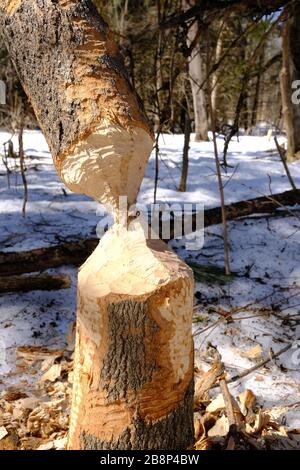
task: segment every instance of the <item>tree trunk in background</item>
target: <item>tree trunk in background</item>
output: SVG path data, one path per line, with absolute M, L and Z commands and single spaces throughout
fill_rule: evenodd
M 218 98 L 219 84 L 218 82 L 219 78 L 219 74 L 220 73 L 216 72 L 212 75 L 212 83 L 211 87 L 212 91 L 211 97 L 212 103 L 212 110 L 214 114 L 216 120 L 216 124 L 218 128 L 217 120 L 218 122 L 217 115 L 217 104 Z M 215 55 L 215 63 L 217 64 L 220 60 L 223 48 L 223 34 L 222 29 L 218 36 Z
M 204 66 L 201 54 L 200 37 L 198 25 L 196 21 L 188 28 L 187 40 L 187 44 L 191 51 L 188 60 L 188 69 L 193 99 L 194 116 L 195 124 L 195 141 L 208 141 L 208 119 L 205 93 L 202 87 L 200 88 L 205 79 Z M 184 8 L 187 9 L 196 2 L 193 0 L 183 0 Z
M 189 150 L 191 131 L 191 125 L 190 118 L 188 112 L 186 112 L 185 115 L 185 123 L 184 142 L 183 155 L 182 168 L 181 179 L 179 189 L 179 191 L 184 192 L 186 191 L 188 173 L 189 163 Z
M 262 75 L 262 68 L 264 57 L 264 51 L 260 54 L 259 59 L 258 68 L 258 72 L 257 76 L 255 80 L 254 94 L 252 107 L 251 114 L 251 122 L 250 129 L 254 128 L 258 121 L 258 114 L 260 98 L 261 87 Z
M 300 5 L 299 1 L 295 1 L 290 7 L 291 16 L 290 33 L 290 52 L 291 50 L 290 58 L 291 62 L 290 69 L 291 79 L 292 83 L 298 81 L 297 87 L 299 91 L 300 85 L 300 57 L 299 53 L 300 49 Z M 298 100 L 294 104 L 292 100 L 293 120 L 293 128 L 295 149 L 295 153 L 294 158 L 300 159 L 300 109 L 299 92 L 298 95 Z M 294 92 L 294 89 L 291 91 Z
M 146 241 L 142 221 L 132 221 L 128 231 L 127 205 L 134 204 L 153 145 L 153 135 L 138 98 L 130 83 L 112 33 L 89 0 L 4 0 L 0 6 L 0 21 L 5 43 L 27 93 L 31 100 L 52 154 L 58 173 L 70 189 L 87 195 L 104 204 L 115 218 L 115 224 L 103 237 L 98 247 L 80 270 L 78 289 L 77 337 L 74 367 L 74 387 L 68 449 L 185 449 L 193 443 L 193 342 L 192 338 L 193 284 L 192 271 L 160 240 Z M 119 207 L 119 196 L 126 197 L 125 210 Z
M 299 99 L 294 102 L 293 97 L 294 92 L 293 83 L 300 80 L 300 59 L 299 55 L 300 39 L 300 7 L 299 2 L 295 2 L 288 8 L 287 13 L 290 17 L 284 23 L 282 31 L 282 46 L 283 62 L 280 77 L 280 84 L 283 110 L 284 124 L 288 142 L 287 153 L 287 158 L 289 162 L 300 157 L 300 104 Z M 297 87 L 299 90 L 299 83 Z

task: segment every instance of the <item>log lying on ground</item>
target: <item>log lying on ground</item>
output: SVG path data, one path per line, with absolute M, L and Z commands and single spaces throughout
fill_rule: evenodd
M 159 449 L 185 449 L 193 443 L 193 342 L 191 332 L 193 309 L 193 272 L 160 240 L 146 241 L 141 227 L 128 231 L 115 224 L 103 237 L 98 247 L 80 270 L 78 284 L 78 307 L 76 349 L 69 448 L 90 450 Z
M 292 206 L 300 204 L 300 190 L 292 190 L 269 196 L 263 196 L 247 200 L 236 202 L 225 206 L 228 221 L 234 220 L 254 214 L 272 213 L 287 206 Z M 204 215 L 204 227 L 215 225 L 222 223 L 222 212 L 220 207 L 205 210 Z M 171 224 L 170 239 L 174 239 L 173 229 L 175 225 Z M 193 218 L 193 226 L 196 226 L 196 216 L 194 213 Z M 183 225 L 182 232 L 186 235 L 188 235 Z
M 10 276 L 0 277 L 0 294 L 6 293 L 17 292 L 28 292 L 38 290 L 50 291 L 53 290 L 66 289 L 70 287 L 71 283 L 70 277 L 66 275 L 58 275 L 40 274 L 42 275 L 28 276 Z
M 279 209 L 282 209 L 282 206 L 292 206 L 300 204 L 300 190 L 295 191 L 291 190 L 281 193 L 268 196 L 263 196 L 230 204 L 226 206 L 227 218 L 229 220 L 233 220 L 238 218 L 255 214 L 271 213 Z M 213 208 L 205 211 L 204 218 L 204 225 L 208 226 L 222 223 L 221 208 Z
M 40 271 L 52 268 L 56 268 L 65 265 L 73 265 L 78 266 L 83 263 L 96 247 L 99 243 L 99 239 L 86 239 L 75 242 L 68 242 L 59 244 L 59 245 L 22 252 L 10 252 L 0 253 L 0 276 L 14 275 Z
M 27 273 L 61 266 L 70 264 L 78 267 L 92 252 L 98 244 L 99 240 L 92 238 L 73 242 L 68 242 L 55 246 L 33 250 L 26 252 L 16 252 L 0 253 L 0 276 Z M 238 218 L 255 214 L 271 213 L 280 208 L 279 204 L 286 206 L 293 206 L 300 203 L 300 190 L 295 191 L 289 191 L 278 194 L 272 196 L 272 200 L 266 196 L 238 202 L 226 206 L 227 216 L 228 220 L 234 220 Z M 217 207 L 205 211 L 204 216 L 204 223 L 205 227 L 221 223 L 222 221 L 221 209 Z

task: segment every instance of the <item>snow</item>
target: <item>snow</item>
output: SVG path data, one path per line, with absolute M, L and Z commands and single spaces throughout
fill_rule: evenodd
M 265 407 L 289 406 L 299 401 L 300 388 L 299 384 L 300 344 L 296 343 L 300 336 L 300 234 L 299 211 L 295 211 L 295 215 L 287 214 L 268 216 L 250 217 L 229 223 L 229 236 L 231 269 L 235 273 L 231 281 L 223 284 L 204 281 L 195 285 L 197 310 L 195 316 L 194 331 L 207 330 L 195 336 L 196 362 L 199 367 L 208 369 L 210 361 L 207 349 L 209 342 L 216 346 L 221 354 L 228 373 L 231 377 L 251 367 L 270 354 L 270 347 L 276 353 L 289 342 L 294 344 L 289 351 L 241 380 L 230 385 L 233 394 L 237 395 L 246 388 L 251 389 Z M 18 169 L 11 174 L 9 190 L 4 166 L 0 161 L 0 251 L 19 251 L 95 236 L 97 224 L 104 210 L 95 202 L 81 195 L 71 193 L 61 182 L 56 174 L 46 142 L 39 131 L 26 131 L 24 138 L 29 189 L 29 198 L 26 217 L 21 214 L 23 192 L 21 179 Z M 71 289 L 54 292 L 35 292 L 21 295 L 13 294 L 0 296 L 0 382 L 0 390 L 21 380 L 30 381 L 30 377 L 15 373 L 15 347 L 23 345 L 41 345 L 56 348 L 64 347 L 69 328 L 75 318 L 76 303 L 76 270 L 71 267 L 63 267 L 52 272 L 69 274 L 72 279 Z M 212 142 L 191 142 L 189 157 L 190 161 L 187 192 L 177 192 L 180 176 L 183 142 L 183 135 L 162 135 L 160 141 L 158 201 L 165 203 L 202 203 L 207 208 L 220 206 Z M 230 144 L 228 158 L 230 167 L 223 173 L 226 203 L 284 191 L 291 188 L 273 141 L 266 138 L 241 136 Z M 223 267 L 223 242 L 221 225 L 206 228 L 204 248 L 196 251 L 187 251 L 184 239 L 171 242 L 173 247 L 184 259 L 201 264 Z M 153 202 L 155 159 L 154 153 L 149 162 L 139 197 L 139 202 L 148 205 Z M 291 427 L 300 427 L 300 408 L 282 412 L 282 419 Z M 296 185 L 300 188 L 300 161 L 289 166 Z M 261 358 L 247 359 L 247 351 L 258 345 L 262 348 Z M 0 154 L 11 134 L 0 131 Z M 224 141 L 220 135 L 218 145 L 221 157 Z M 224 320 L 224 312 L 232 312 L 232 321 Z M 18 141 L 14 136 L 15 150 Z M 215 327 L 211 325 L 221 319 Z M 278 139 L 283 143 L 284 137 Z

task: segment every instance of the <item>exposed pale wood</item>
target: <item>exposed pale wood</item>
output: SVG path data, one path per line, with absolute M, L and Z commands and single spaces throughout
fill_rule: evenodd
M 78 290 L 79 299 L 72 409 L 69 448 L 76 449 L 185 449 L 193 442 L 193 346 L 191 327 L 193 308 L 193 273 L 161 240 L 146 242 L 140 226 L 129 232 L 117 225 L 105 234 L 98 247 L 80 270 Z
M 70 277 L 65 275 L 58 275 L 40 274 L 42 275 L 28 276 L 10 276 L 0 277 L 0 294 L 12 292 L 28 292 L 36 290 L 46 290 L 48 291 L 53 290 L 66 289 L 70 287 L 71 283 Z
M 36 0 L 14 1 L 0 3 L 0 25 L 2 29 L 4 42 L 16 67 L 25 90 L 31 101 L 37 117 L 52 153 L 57 170 L 64 182 L 71 190 L 85 194 L 103 203 L 117 218 L 119 196 L 127 196 L 129 205 L 134 203 L 143 177 L 147 161 L 153 146 L 153 134 L 138 98 L 130 83 L 122 58 L 115 42 L 113 34 L 90 0 L 59 0 L 55 2 L 48 0 L 42 0 L 37 4 Z

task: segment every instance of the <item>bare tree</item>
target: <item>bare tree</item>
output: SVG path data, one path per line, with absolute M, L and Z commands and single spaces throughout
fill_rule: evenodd
M 299 84 L 300 76 L 300 62 L 299 57 L 300 37 L 300 4 L 296 1 L 291 4 L 286 10 L 282 31 L 282 55 L 283 59 L 280 77 L 280 83 L 284 122 L 287 138 L 287 158 L 289 162 L 296 158 L 300 158 L 300 104 L 298 100 L 293 100 L 292 96 L 294 92 L 293 87 L 293 83 Z
M 187 38 L 187 45 L 189 50 L 188 63 L 188 69 L 193 99 L 193 103 L 195 127 L 195 141 L 208 141 L 208 119 L 207 114 L 205 93 L 203 87 L 201 86 L 204 79 L 204 67 L 200 42 L 201 34 L 197 21 L 193 21 L 191 25 L 188 27 Z M 195 0 L 183 0 L 183 4 L 186 9 L 190 7 L 191 2 L 195 3 Z

